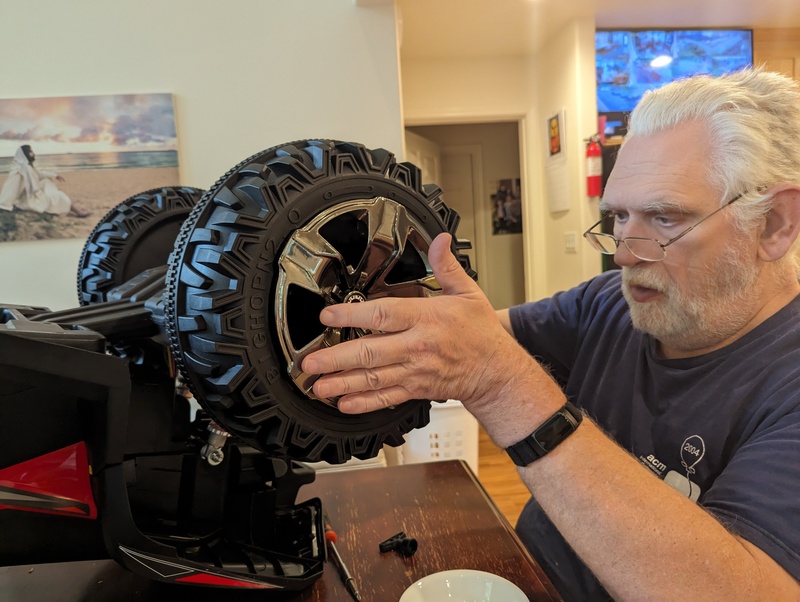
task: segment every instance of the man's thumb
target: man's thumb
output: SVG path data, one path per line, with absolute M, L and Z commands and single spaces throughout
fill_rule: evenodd
M 477 288 L 476 283 L 469 277 L 451 251 L 450 247 L 452 239 L 451 235 L 447 233 L 441 233 L 435 238 L 430 247 L 428 255 L 430 264 L 437 279 L 444 293 L 448 295 L 472 294 Z

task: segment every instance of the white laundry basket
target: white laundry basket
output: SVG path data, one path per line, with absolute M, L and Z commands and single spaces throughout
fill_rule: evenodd
M 477 476 L 478 470 L 478 446 L 479 438 L 477 421 L 463 406 L 460 401 L 450 400 L 443 403 L 432 403 L 430 415 L 430 422 L 426 427 L 413 430 L 405 435 L 405 443 L 402 447 L 402 462 L 407 464 L 455 459 L 464 459 Z

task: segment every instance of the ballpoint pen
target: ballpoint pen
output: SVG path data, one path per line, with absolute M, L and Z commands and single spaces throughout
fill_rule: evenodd
M 326 512 L 324 516 L 325 524 L 325 538 L 334 559 L 334 563 L 338 566 L 341 578 L 347 590 L 357 602 L 362 601 L 354 580 L 342 559 L 335 545 L 338 540 L 336 532 L 331 527 L 329 518 Z

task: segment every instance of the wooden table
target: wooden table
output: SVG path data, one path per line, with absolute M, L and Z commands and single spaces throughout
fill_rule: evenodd
M 498 574 L 514 582 L 532 601 L 561 599 L 463 460 L 440 462 L 317 474 L 316 482 L 300 489 L 299 501 L 320 496 L 339 537 L 337 548 L 355 579 L 364 602 L 395 602 L 412 583 L 429 574 L 450 569 L 474 569 Z M 211 600 L 310 602 L 352 602 L 332 562 L 327 562 L 323 575 L 311 588 L 299 593 L 282 595 L 167 585 L 147 580 L 124 570 L 111 560 L 0 568 L 0 596 L 4 602 L 43 600 L 55 602 L 191 599 L 195 602 Z M 415 555 L 407 559 L 396 552 L 380 553 L 377 544 L 400 531 L 418 540 L 419 548 Z

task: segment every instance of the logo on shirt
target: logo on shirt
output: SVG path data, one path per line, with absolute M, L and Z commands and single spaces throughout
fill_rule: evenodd
M 701 488 L 690 479 L 696 472 L 696 467 L 703 458 L 706 450 L 703 438 L 698 435 L 693 435 L 686 438 L 681 445 L 680 453 L 682 472 L 670 470 L 664 475 L 667 465 L 652 454 L 646 457 L 640 456 L 641 461 L 658 476 L 663 478 L 664 482 L 691 500 L 696 502 L 701 494 Z

